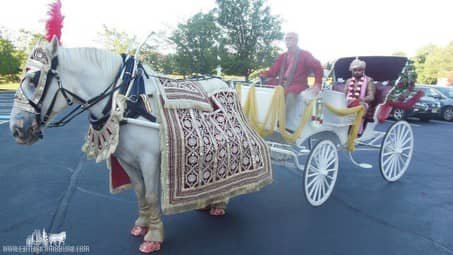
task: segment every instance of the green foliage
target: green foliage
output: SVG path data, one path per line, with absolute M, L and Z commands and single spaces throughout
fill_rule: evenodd
M 21 61 L 21 57 L 20 52 L 17 51 L 11 41 L 8 40 L 1 37 L 0 38 L 0 75 L 11 77 L 13 75 L 17 74 L 20 70 Z
M 265 5 L 265 0 L 216 0 L 218 7 L 216 10 L 218 16 L 217 21 L 222 28 L 225 34 L 222 44 L 224 45 L 227 51 L 222 58 L 222 65 L 228 73 L 237 74 L 243 74 L 248 81 L 249 75 L 255 70 L 271 64 L 274 60 L 279 49 L 272 45 L 274 41 L 282 39 L 284 34 L 281 31 L 281 22 L 279 18 L 270 14 L 270 8 Z
M 207 14 L 198 13 L 188 20 L 187 24 L 180 24 L 177 29 L 169 39 L 176 45 L 176 54 L 174 57 L 174 61 L 177 67 L 178 72 L 185 75 L 193 73 L 208 74 L 212 74 L 218 64 L 218 51 L 217 42 L 219 41 L 220 31 L 215 22 L 215 18 L 212 12 Z
M 117 29 L 107 27 L 106 25 L 103 25 L 103 31 L 97 34 L 102 44 L 109 50 L 115 52 L 119 54 L 124 53 L 133 53 L 132 51 L 137 45 L 136 36 L 129 36 L 126 32 L 115 30 Z
M 174 73 L 174 66 L 168 57 L 159 52 L 159 45 L 166 44 L 162 40 L 163 35 L 158 33 L 153 33 L 148 40 L 142 47 L 140 51 L 140 57 L 141 61 L 157 72 Z M 123 31 L 119 31 L 113 28 L 109 28 L 104 24 L 102 33 L 98 33 L 99 39 L 108 50 L 121 54 L 121 53 L 134 54 L 137 48 L 141 42 L 137 40 L 136 36 L 132 36 Z
M 417 94 L 417 90 L 414 90 L 415 82 L 417 78 L 417 73 L 413 61 L 408 61 L 404 69 L 399 78 L 398 82 L 390 92 L 387 96 L 386 101 L 391 102 L 407 102 Z
M 43 34 L 38 33 L 34 33 L 32 32 L 27 30 L 21 29 L 17 37 L 14 41 L 14 44 L 18 50 L 23 51 L 27 56 L 28 58 L 28 54 L 41 42 L 45 42 L 45 39 Z
M 432 45 L 428 45 L 420 49 L 417 53 L 414 59 L 415 65 L 418 75 L 417 82 L 427 84 L 435 84 L 439 78 L 448 77 L 453 71 L 453 41 L 444 47 Z

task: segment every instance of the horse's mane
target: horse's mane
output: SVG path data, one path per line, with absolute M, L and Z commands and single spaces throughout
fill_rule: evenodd
M 58 55 L 58 59 L 60 64 L 66 66 L 77 66 L 85 67 L 90 64 L 100 68 L 105 72 L 114 73 L 118 71 L 118 68 L 121 63 L 121 59 L 120 55 L 112 53 L 108 51 L 96 48 L 59 48 Z

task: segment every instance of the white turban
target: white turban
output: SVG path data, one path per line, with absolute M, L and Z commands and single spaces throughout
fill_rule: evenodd
M 361 68 L 365 69 L 366 67 L 366 62 L 361 60 L 357 58 L 353 60 L 350 65 L 349 70 L 352 71 L 352 70 L 357 68 Z

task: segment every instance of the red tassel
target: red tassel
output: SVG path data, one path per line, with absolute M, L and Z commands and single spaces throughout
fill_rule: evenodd
M 411 109 L 419 100 L 424 94 L 422 91 L 417 91 L 415 95 L 411 98 L 405 102 L 390 102 L 391 105 L 395 108 L 397 108 L 405 110 Z
M 389 103 L 384 103 L 380 108 L 379 112 L 377 116 L 378 121 L 381 123 L 385 122 L 389 116 L 393 108 Z
M 50 42 L 52 40 L 53 36 L 57 37 L 59 42 L 61 43 L 61 35 L 63 24 L 64 16 L 62 16 L 61 9 L 62 4 L 60 0 L 57 0 L 57 1 L 49 5 L 50 8 L 48 12 L 49 18 L 46 22 L 46 37 L 45 35 L 46 40 Z

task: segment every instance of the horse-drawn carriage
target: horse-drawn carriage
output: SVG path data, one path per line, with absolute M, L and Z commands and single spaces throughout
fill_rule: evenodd
M 344 81 L 350 77 L 349 64 L 354 58 L 342 58 L 336 62 L 327 78 L 332 80 L 332 84 L 324 84 L 322 90 L 317 97 L 312 97 L 307 93 L 301 93 L 298 97 L 298 104 L 289 116 L 285 116 L 284 92 L 282 87 L 274 87 L 262 85 L 258 83 L 244 84 L 235 84 L 245 112 L 252 124 L 260 134 L 264 136 L 271 151 L 275 154 L 285 155 L 293 159 L 297 168 L 303 172 L 303 180 L 306 198 L 311 205 L 320 206 L 328 199 L 334 188 L 338 174 L 339 164 L 338 150 L 346 150 L 352 163 L 362 168 L 373 168 L 369 163 L 358 163 L 353 157 L 353 151 L 379 151 L 379 168 L 384 179 L 393 183 L 403 176 L 407 169 L 411 160 L 414 146 L 414 136 L 410 125 L 405 121 L 397 121 L 384 132 L 375 129 L 379 122 L 385 121 L 391 107 L 397 102 L 391 98 L 396 94 L 400 104 L 411 105 L 418 99 L 408 86 L 407 76 L 410 71 L 407 58 L 401 57 L 360 57 L 367 62 L 367 74 L 373 78 L 377 89 L 375 100 L 370 105 L 367 113 L 362 106 L 348 108 L 345 95 L 343 91 Z M 363 121 L 367 122 L 365 128 L 359 133 Z

